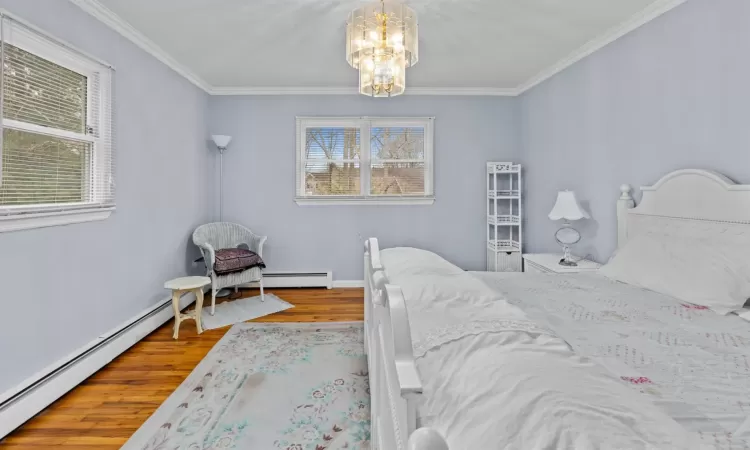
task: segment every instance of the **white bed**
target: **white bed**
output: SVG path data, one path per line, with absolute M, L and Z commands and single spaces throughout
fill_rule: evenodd
M 491 275 L 478 276 L 463 272 L 431 253 L 413 249 L 393 249 L 380 252 L 375 239 L 368 240 L 365 247 L 366 336 L 372 389 L 373 447 L 384 450 L 407 448 L 424 450 L 453 448 L 746 448 L 750 421 L 743 422 L 742 413 L 750 408 L 749 334 L 738 317 L 705 317 L 718 332 L 711 335 L 720 351 L 690 367 L 703 373 L 674 376 L 668 379 L 689 385 L 664 390 L 663 385 L 651 386 L 651 378 L 660 378 L 674 366 L 667 357 L 684 358 L 686 354 L 660 355 L 665 361 L 658 372 L 652 366 L 630 364 L 585 338 L 597 336 L 599 343 L 606 342 L 607 321 L 585 333 L 575 333 L 576 328 L 563 320 L 578 303 L 593 304 L 572 292 L 590 282 L 600 290 L 598 298 L 615 298 L 623 314 L 629 311 L 635 318 L 642 309 L 628 304 L 636 288 L 618 292 L 615 283 L 597 279 L 579 282 L 567 277 L 571 293 L 521 274 L 509 283 Z M 643 188 L 643 202 L 636 208 L 627 188 L 618 201 L 618 242 L 620 246 L 639 233 L 655 231 L 689 237 L 693 235 L 746 243 L 750 232 L 750 187 L 736 185 L 721 175 L 701 170 L 684 170 L 670 173 L 652 187 Z M 686 339 L 656 330 L 649 342 L 649 330 L 636 328 L 622 339 L 641 339 L 639 349 L 655 340 Z M 712 380 L 730 380 L 700 399 L 691 381 L 700 377 L 696 385 Z M 673 315 L 705 313 L 659 302 L 659 309 L 677 308 Z M 556 308 L 547 308 L 556 292 L 562 297 Z M 728 406 L 733 391 L 738 402 Z M 669 326 L 657 321 L 651 326 Z M 691 412 L 685 405 L 699 408 Z
M 750 323 L 737 316 L 722 316 L 711 310 L 591 274 L 560 276 L 530 275 L 503 277 L 496 274 L 476 273 L 479 277 L 506 297 L 510 303 L 518 306 L 534 321 L 547 324 L 579 354 L 591 359 L 624 381 L 632 390 L 658 406 L 687 430 L 696 433 L 701 442 L 721 448 L 746 448 L 750 442 L 750 433 L 747 407 L 750 403 Z

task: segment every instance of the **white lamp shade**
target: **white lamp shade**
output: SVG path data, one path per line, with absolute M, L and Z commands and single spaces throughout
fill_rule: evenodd
M 557 200 L 553 208 L 548 217 L 552 220 L 571 220 L 571 221 L 590 218 L 589 214 L 581 207 L 573 191 L 562 191 L 558 193 Z
M 231 142 L 232 138 L 231 136 L 221 135 L 212 135 L 212 139 L 216 146 L 220 148 L 226 148 L 229 144 Z

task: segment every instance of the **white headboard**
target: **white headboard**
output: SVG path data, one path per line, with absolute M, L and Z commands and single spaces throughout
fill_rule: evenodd
M 629 185 L 623 185 L 617 207 L 618 217 L 618 247 L 623 245 L 629 238 L 643 232 L 647 232 L 713 240 L 731 243 L 750 243 L 750 185 L 739 185 L 723 175 L 711 171 L 694 169 L 685 169 L 669 173 L 652 186 L 641 188 L 643 195 L 640 203 L 636 208 Z

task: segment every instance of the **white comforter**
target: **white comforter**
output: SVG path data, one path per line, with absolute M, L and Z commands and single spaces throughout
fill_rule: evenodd
M 591 358 L 617 376 L 636 393 L 653 403 L 687 429 L 696 432 L 706 447 L 726 449 L 746 449 L 750 447 L 750 324 L 737 316 L 723 316 L 703 307 L 680 302 L 670 297 L 591 274 L 558 276 L 529 274 L 516 275 L 477 273 L 477 277 L 506 296 L 509 302 L 520 307 L 534 320 L 547 324 L 579 354 Z
M 433 427 L 443 434 L 453 450 L 473 449 L 682 449 L 697 448 L 693 436 L 651 403 L 634 394 L 619 380 L 599 365 L 575 354 L 563 340 L 528 319 L 524 313 L 476 278 L 429 252 L 415 249 L 397 248 L 382 251 L 382 259 L 389 281 L 401 287 L 406 298 L 417 364 L 424 387 L 424 403 L 420 411 L 421 425 Z

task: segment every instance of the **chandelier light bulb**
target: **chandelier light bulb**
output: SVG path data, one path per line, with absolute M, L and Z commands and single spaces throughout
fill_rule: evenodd
M 356 9 L 349 15 L 346 28 L 347 40 L 346 52 L 347 62 L 354 68 L 359 70 L 359 92 L 365 95 L 379 97 L 389 97 L 404 94 L 406 82 L 405 77 L 406 69 L 416 64 L 418 60 L 418 25 L 416 13 L 406 5 L 381 1 L 381 2 Z
M 374 84 L 382 85 L 385 88 L 394 84 L 394 71 L 390 64 L 390 60 L 384 60 L 386 61 L 381 61 L 375 64 L 374 73 Z

